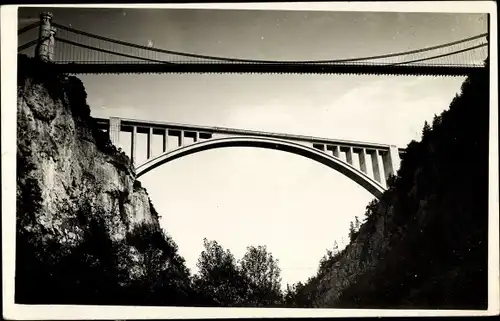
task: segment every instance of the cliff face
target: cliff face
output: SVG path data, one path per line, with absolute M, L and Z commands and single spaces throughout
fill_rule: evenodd
M 376 218 L 374 217 L 363 224 L 360 228 L 358 235 L 337 258 L 330 267 L 327 273 L 321 276 L 316 282 L 316 286 L 314 298 L 312 305 L 315 307 L 329 307 L 336 306 L 338 300 L 344 290 L 359 280 L 359 277 L 368 271 L 372 271 L 390 248 L 390 244 L 387 237 L 388 233 L 386 221 L 387 217 L 381 215 Z
M 408 145 L 396 178 L 390 183 L 390 187 L 379 200 L 369 205 L 366 214 L 366 221 L 345 250 L 332 260 L 328 268 L 310 281 L 309 288 L 312 305 L 319 307 L 403 308 L 428 308 L 483 309 L 487 307 L 488 181 L 489 73 L 479 72 L 470 75 L 462 86 L 461 94 L 454 98 L 449 109 L 434 118 L 432 125 L 425 124 L 420 142 L 413 141 Z
M 17 206 L 18 258 L 16 277 L 21 283 L 16 290 L 16 298 L 43 299 L 29 292 L 37 292 L 35 284 L 26 289 L 27 278 L 34 282 L 42 282 L 43 275 L 35 275 L 27 271 L 26 264 L 36 264 L 50 276 L 57 274 L 63 261 L 72 256 L 89 264 L 101 264 L 112 256 L 117 260 L 108 264 L 108 270 L 114 268 L 121 279 L 116 282 L 127 286 L 148 275 L 151 266 L 148 262 L 148 250 L 154 245 L 169 243 L 164 237 L 155 243 L 134 238 L 139 230 L 154 235 L 164 236 L 159 226 L 158 217 L 145 190 L 135 178 L 134 170 L 128 158 L 111 144 L 106 134 L 99 131 L 91 117 L 83 84 L 76 78 L 53 73 L 49 67 L 20 56 L 18 81 L 17 122 L 18 155 L 17 168 Z M 175 256 L 176 246 L 170 241 L 171 252 L 165 260 L 183 269 L 183 261 Z M 108 246 L 113 255 L 100 254 L 90 247 L 91 243 L 102 249 Z M 155 251 L 161 255 L 167 256 L 168 248 Z M 80 253 L 84 244 L 88 252 Z M 82 284 L 84 280 L 78 279 L 75 283 Z M 60 283 L 62 279 L 54 279 L 51 281 Z M 149 244 L 141 247 L 140 242 Z M 103 242 L 96 241 L 101 236 Z

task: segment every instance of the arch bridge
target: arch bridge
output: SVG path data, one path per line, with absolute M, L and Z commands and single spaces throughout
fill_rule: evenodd
M 387 181 L 391 175 L 395 175 L 400 165 L 400 155 L 404 153 L 404 149 L 391 145 L 313 137 L 309 136 L 264 132 L 229 128 L 192 125 L 111 117 L 109 119 L 103 118 L 96 119 L 100 129 L 109 133 L 110 140 L 116 146 L 120 146 L 120 132 L 130 133 L 131 142 L 129 151 L 125 151 L 135 165 L 137 178 L 166 163 L 184 156 L 211 149 L 226 147 L 248 147 L 274 149 L 299 155 L 321 163 L 341 173 L 356 182 L 376 197 L 380 197 L 387 187 Z M 137 164 L 138 135 L 145 135 L 147 139 L 145 154 L 145 160 Z M 162 145 L 161 151 L 154 153 L 153 139 L 161 139 Z

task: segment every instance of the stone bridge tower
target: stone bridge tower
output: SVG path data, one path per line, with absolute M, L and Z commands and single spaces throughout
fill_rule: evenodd
M 44 12 L 40 14 L 40 19 L 39 36 L 35 54 L 38 59 L 44 62 L 52 62 L 54 57 L 55 37 L 56 32 L 56 28 L 51 26 L 52 13 L 48 12 Z

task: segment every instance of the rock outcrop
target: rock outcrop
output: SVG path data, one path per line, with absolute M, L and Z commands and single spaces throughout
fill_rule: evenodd
M 435 116 L 431 125 L 425 124 L 420 142 L 413 141 L 407 146 L 397 177 L 393 178 L 381 199 L 367 206 L 366 221 L 355 234 L 347 248 L 327 262 L 328 266 L 306 284 L 307 304 L 318 307 L 381 308 L 428 308 L 483 309 L 487 308 L 488 234 L 488 169 L 489 75 L 487 71 L 480 71 L 470 75 L 462 86 L 461 94 L 454 97 L 449 109 Z
M 24 56 L 19 56 L 17 115 L 17 204 L 18 260 L 16 276 L 16 299 L 34 301 L 44 299 L 36 295 L 42 290 L 35 287 L 37 283 L 49 283 L 39 279 L 48 277 L 30 273 L 25 264 L 34 264 L 53 278 L 51 282 L 61 283 L 64 278 L 59 278 L 60 263 L 70 256 L 76 256 L 75 260 L 94 261 L 88 264 L 100 264 L 111 257 L 95 254 L 75 254 L 90 238 L 96 247 L 108 247 L 117 260 L 107 266 L 123 273 L 120 285 L 131 285 L 147 275 L 152 267 L 147 260 L 152 247 L 165 247 L 155 251 L 168 262 L 172 263 L 168 268 L 185 269 L 182 259 L 176 255 L 176 246 L 161 230 L 156 212 L 152 206 L 146 191 L 136 179 L 134 169 L 126 155 L 112 145 L 107 134 L 99 130 L 91 117 L 84 87 L 78 78 L 56 73 L 50 65 L 37 62 Z M 137 245 L 138 239 L 133 237 L 139 231 L 147 230 L 152 235 L 160 235 L 160 239 L 141 247 Z M 76 283 L 82 282 L 77 275 L 82 271 L 74 270 Z M 96 241 L 98 233 L 104 238 L 102 244 Z M 106 269 L 101 266 L 99 274 Z

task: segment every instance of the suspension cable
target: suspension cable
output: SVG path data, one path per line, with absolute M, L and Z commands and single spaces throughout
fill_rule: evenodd
M 36 21 L 38 22 L 33 23 L 18 30 L 18 35 L 20 35 L 34 28 L 39 26 L 41 23 L 40 21 Z
M 140 57 L 121 53 L 104 49 L 99 48 L 92 46 L 82 44 L 61 38 L 55 37 L 58 41 L 79 47 L 100 52 L 116 55 L 124 57 L 146 61 L 167 64 L 176 64 L 171 62 L 160 60 Z M 476 46 L 448 53 L 425 58 L 417 59 L 405 62 L 396 63 L 390 64 L 385 65 L 388 66 L 394 66 L 407 64 L 416 62 L 429 60 L 443 57 L 448 56 L 452 56 L 456 54 L 464 52 L 471 51 L 475 49 L 487 46 L 487 44 L 481 44 Z
M 457 44 L 477 39 L 486 36 L 487 32 L 482 34 L 456 41 L 443 44 L 410 51 L 374 56 L 358 58 L 341 59 L 331 60 L 296 61 L 283 61 L 261 60 L 242 59 L 221 57 L 186 53 L 161 49 L 157 48 L 153 48 L 122 41 L 81 31 L 76 29 L 53 23 L 56 27 L 67 31 L 90 37 L 101 40 L 139 49 L 143 49 L 162 53 L 178 55 L 188 57 L 198 58 L 223 61 L 234 62 L 261 63 L 275 63 L 273 64 L 285 63 L 310 64 L 327 63 L 348 62 L 379 59 L 405 55 L 433 50 L 451 46 Z
M 130 58 L 146 61 L 167 64 L 174 64 L 169 62 L 160 60 L 151 59 L 135 56 L 103 49 L 92 46 L 82 44 L 68 40 L 62 38 L 56 37 L 55 38 L 55 39 L 63 43 L 65 43 L 83 48 L 97 51 L 101 52 L 120 56 Z
M 35 40 L 30 41 L 18 47 L 18 52 L 19 52 L 32 46 L 36 44 L 38 40 L 39 39 L 35 39 Z
M 417 59 L 405 62 L 390 64 L 390 66 L 393 66 L 407 64 L 416 62 L 429 60 L 439 58 L 448 56 L 452 56 L 456 54 L 469 51 L 486 46 L 488 45 L 486 44 L 481 44 L 468 48 L 459 50 L 454 52 L 438 55 L 426 58 Z

